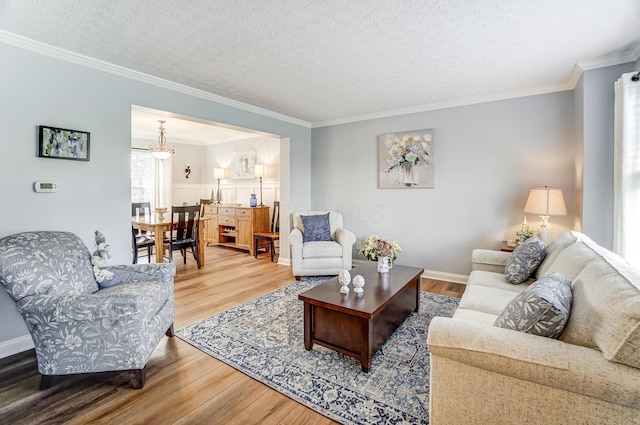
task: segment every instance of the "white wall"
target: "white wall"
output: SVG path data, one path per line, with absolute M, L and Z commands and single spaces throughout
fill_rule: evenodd
M 524 216 L 523 210 L 530 188 L 546 185 L 563 189 L 569 213 L 568 217 L 552 217 L 555 233 L 574 224 L 574 173 L 573 94 L 568 91 L 542 95 L 312 129 L 312 208 L 343 211 L 346 227 L 355 232 L 359 242 L 372 233 L 398 241 L 403 249 L 397 260 L 399 264 L 419 266 L 429 270 L 457 274 L 469 274 L 471 249 L 480 247 L 497 249 L 501 240 L 512 237 L 521 224 Z M 378 189 L 377 172 L 377 134 L 427 129 L 434 129 L 435 163 L 435 189 Z M 529 215 L 529 223 L 537 227 L 540 218 Z
M 0 116 L 4 117 L 0 161 L 0 197 L 3 203 L 0 237 L 22 231 L 35 230 L 66 230 L 75 232 L 84 240 L 90 250 L 94 249 L 93 231 L 101 228 L 111 246 L 114 256 L 112 264 L 130 262 L 130 181 L 131 105 L 137 105 L 288 137 L 291 162 L 287 186 L 290 191 L 282 203 L 310 204 L 310 129 L 305 127 L 221 104 L 213 101 L 50 57 L 0 42 Z M 36 148 L 37 128 L 40 124 L 91 131 L 91 161 L 85 162 L 38 158 Z M 0 291 L 0 346 L 5 341 L 27 335 L 26 327 L 5 291 Z M 33 181 L 51 179 L 61 184 L 58 194 L 35 194 L 32 189 Z

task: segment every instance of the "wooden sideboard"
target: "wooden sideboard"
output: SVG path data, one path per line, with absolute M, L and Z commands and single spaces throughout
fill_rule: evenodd
M 203 216 L 209 218 L 207 225 L 205 237 L 207 245 L 220 245 L 249 251 L 250 255 L 254 255 L 253 234 L 256 232 L 262 232 L 269 231 L 269 207 L 228 206 L 224 205 L 203 205 Z

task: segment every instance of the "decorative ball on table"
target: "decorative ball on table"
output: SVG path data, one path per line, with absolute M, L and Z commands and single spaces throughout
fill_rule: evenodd
M 353 278 L 354 292 L 358 294 L 362 294 L 364 290 L 363 289 L 363 288 L 365 284 L 365 280 L 361 275 L 357 275 Z
M 348 286 L 351 280 L 351 278 L 350 274 L 348 270 L 344 269 L 340 273 L 338 277 L 339 282 L 341 286 L 340 290 L 340 294 L 341 293 L 345 294 L 349 292 L 349 288 Z

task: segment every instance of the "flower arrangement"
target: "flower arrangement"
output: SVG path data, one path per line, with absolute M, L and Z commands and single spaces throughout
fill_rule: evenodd
M 368 260 L 377 260 L 378 257 L 392 257 L 392 260 L 395 260 L 398 253 L 402 251 L 400 245 L 395 241 L 390 241 L 387 239 L 383 239 L 374 234 L 364 239 L 358 252 Z
M 408 172 L 416 165 L 421 164 L 429 164 L 429 155 L 428 151 L 431 144 L 431 135 L 427 134 L 422 136 L 412 136 L 406 135 L 402 138 L 396 137 L 386 142 L 386 147 L 389 148 L 388 154 L 390 158 L 386 161 L 389 166 L 386 173 L 399 169 Z
M 525 216 L 525 219 L 522 225 L 521 230 L 517 231 L 516 232 L 516 240 L 520 243 L 521 243 L 530 238 L 534 236 L 535 232 L 531 229 L 530 229 L 528 225 Z

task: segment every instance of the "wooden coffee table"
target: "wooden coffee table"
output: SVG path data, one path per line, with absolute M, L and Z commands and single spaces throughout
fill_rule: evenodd
M 363 372 L 368 372 L 371 366 L 373 356 L 411 312 L 419 310 L 420 288 L 420 277 L 424 269 L 394 265 L 389 273 L 377 273 L 377 262 L 368 262 L 349 271 L 352 278 L 359 274 L 365 278 L 364 293 L 359 295 L 354 292 L 352 283 L 348 294 L 341 294 L 337 277 L 330 280 L 299 295 L 298 298 L 304 302 L 304 342 L 306 350 L 311 350 L 316 343 L 360 360 Z

